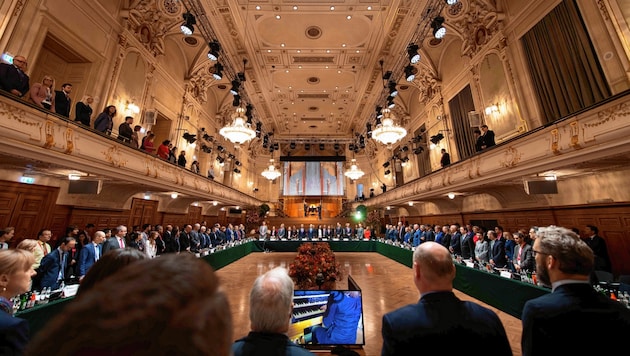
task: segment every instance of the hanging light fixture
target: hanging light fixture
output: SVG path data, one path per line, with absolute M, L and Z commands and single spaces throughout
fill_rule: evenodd
M 220 129 L 219 133 L 224 137 L 230 141 L 236 144 L 241 144 L 248 141 L 252 139 L 256 136 L 256 132 L 250 128 L 250 125 L 246 123 L 244 117 L 245 109 L 239 106 L 236 110 L 236 113 L 231 124 Z
M 276 179 L 277 178 L 281 175 L 280 171 L 276 170 L 274 164 L 274 158 L 270 159 L 270 164 L 268 168 L 263 171 L 262 171 L 261 175 L 267 179 L 271 181 Z
M 352 158 L 351 165 L 350 169 L 344 172 L 345 176 L 352 180 L 356 180 L 360 178 L 364 175 L 363 171 L 359 169 L 356 163 L 356 159 Z
M 391 145 L 395 143 L 405 137 L 407 133 L 406 129 L 402 127 L 395 124 L 391 113 L 390 109 L 384 107 L 383 114 L 382 123 L 375 128 L 372 132 L 372 138 L 379 142 L 388 146 L 388 148 L 391 148 Z
M 182 16 L 184 20 L 180 27 L 181 32 L 186 36 L 191 36 L 194 32 L 194 25 L 196 24 L 196 20 L 194 15 L 189 12 L 185 12 Z

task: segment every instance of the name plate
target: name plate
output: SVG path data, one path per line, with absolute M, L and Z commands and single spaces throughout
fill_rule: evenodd
M 364 238 L 363 241 L 370 241 L 370 239 L 368 238 Z
M 467 261 L 465 263 L 467 267 L 474 268 L 474 263 Z
M 328 241 L 328 238 L 323 238 L 322 242 L 323 241 Z
M 287 239 L 285 238 L 280 239 L 283 241 L 287 241 Z
M 339 238 L 333 238 L 332 241 L 339 241 Z
M 344 238 L 343 241 L 349 241 L 349 238 Z
M 511 279 L 511 272 L 507 271 L 501 271 L 500 274 L 501 277 L 507 278 Z

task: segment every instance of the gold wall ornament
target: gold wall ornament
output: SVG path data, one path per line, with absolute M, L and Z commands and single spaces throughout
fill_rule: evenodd
M 39 121 L 35 121 L 27 120 L 25 116 L 26 116 L 26 112 L 22 109 L 12 105 L 2 102 L 0 105 L 0 117 L 4 117 L 7 119 L 14 120 L 23 125 L 35 127 L 41 127 L 42 123 Z
M 64 153 L 69 154 L 71 154 L 74 150 L 74 130 L 71 128 L 67 128 L 65 133 L 66 143 L 66 148 L 64 152 Z
M 581 149 L 582 147 L 579 143 L 579 130 L 578 123 L 579 122 L 575 121 L 569 124 L 569 128 L 571 133 L 571 138 L 570 145 L 575 149 Z
M 44 127 L 45 138 L 45 142 L 43 146 L 44 148 L 49 149 L 53 147 L 55 142 L 54 137 L 54 132 L 55 124 L 51 121 L 47 120 Z
M 105 161 L 111 163 L 114 167 L 118 168 L 122 167 L 126 167 L 128 160 L 123 159 L 123 155 L 120 149 L 116 145 L 112 145 L 106 150 L 101 152 L 104 156 Z
M 512 147 L 508 147 L 505 152 L 504 155 L 504 160 L 500 162 L 502 167 L 511 168 L 517 166 L 521 159 L 522 155 L 516 148 Z
M 623 117 L 630 116 L 630 107 L 627 103 L 623 103 L 614 107 L 602 111 L 597 113 L 598 120 L 596 122 L 584 124 L 584 128 L 592 128 L 600 126 L 605 124 L 610 121 L 615 121 L 619 117 Z
M 559 131 L 558 129 L 554 129 L 550 132 L 551 138 L 551 149 L 554 154 L 558 155 L 560 154 L 559 143 Z

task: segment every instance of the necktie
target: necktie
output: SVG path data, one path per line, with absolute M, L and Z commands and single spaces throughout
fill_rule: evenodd
M 99 260 L 100 256 L 100 253 L 99 246 L 95 244 L 94 246 L 95 252 L 95 262 Z
M 118 238 L 119 242 L 120 248 L 124 248 L 124 244 L 122 238 Z
M 60 251 L 61 256 L 60 259 L 60 266 L 58 278 L 59 281 L 63 281 L 64 279 L 64 275 L 66 263 L 66 255 L 65 253 Z

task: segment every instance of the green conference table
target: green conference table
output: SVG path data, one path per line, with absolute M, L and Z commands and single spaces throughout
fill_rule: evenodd
M 523 306 L 527 300 L 549 293 L 549 289 L 518 281 L 464 266 L 456 263 L 457 272 L 454 284 L 454 288 L 515 317 L 520 319 Z M 328 242 L 334 252 L 376 252 L 408 267 L 412 266 L 412 251 L 389 244 L 374 240 L 366 241 L 360 240 L 300 241 L 296 240 L 282 241 L 264 241 L 254 240 L 200 257 L 216 270 L 224 267 L 253 252 L 262 252 L 266 250 L 281 252 L 296 252 L 298 247 L 304 242 Z M 59 313 L 71 302 L 73 298 L 65 298 L 41 305 L 16 313 L 16 316 L 28 320 L 32 336 L 45 327 L 46 323 Z

